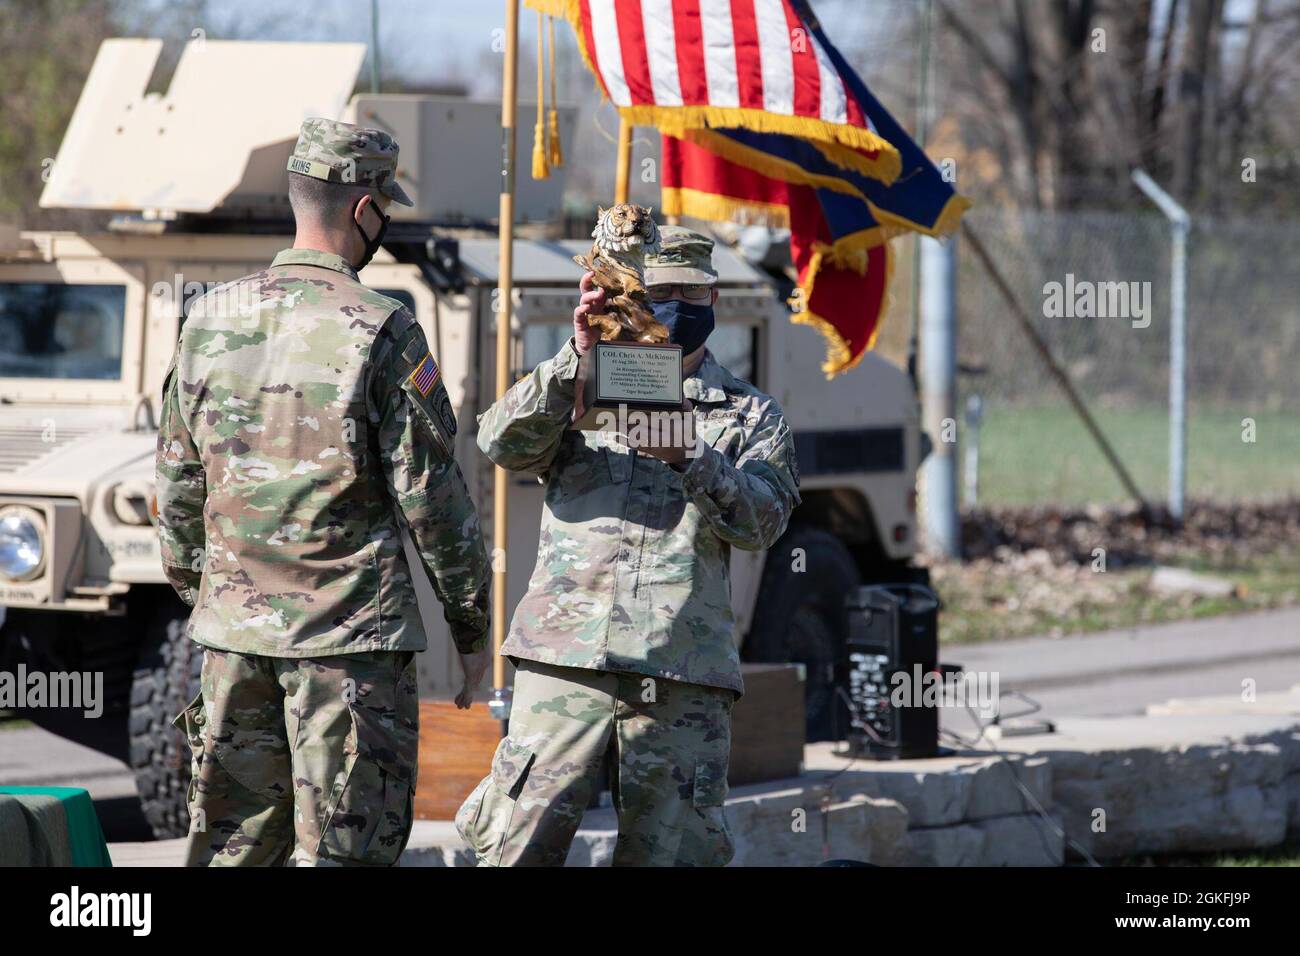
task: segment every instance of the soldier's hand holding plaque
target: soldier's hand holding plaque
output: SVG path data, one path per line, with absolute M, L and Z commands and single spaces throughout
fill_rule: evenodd
M 682 348 L 668 342 L 668 329 L 655 320 L 644 281 L 644 255 L 658 246 L 658 231 L 649 209 L 627 202 L 599 212 L 591 254 L 573 258 L 591 273 L 583 279 L 584 296 L 577 313 L 601 333 L 598 341 L 581 353 L 573 428 L 598 429 L 600 410 L 625 412 L 679 412 L 684 408 Z M 603 290 L 604 297 L 591 296 L 587 288 Z

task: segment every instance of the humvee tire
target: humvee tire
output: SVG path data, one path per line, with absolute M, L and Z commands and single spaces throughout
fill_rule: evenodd
M 809 742 L 841 738 L 847 730 L 847 710 L 836 698 L 836 673 L 847 635 L 846 596 L 862 583 L 858 568 L 843 543 L 827 531 L 793 523 L 771 549 L 765 565 L 752 622 L 741 656 L 749 662 L 799 662 L 806 668 L 806 738 Z M 802 549 L 803 570 L 795 570 L 795 549 Z
M 189 826 L 187 799 L 190 779 L 191 757 L 187 739 L 170 722 L 199 694 L 199 680 L 203 657 L 202 648 L 187 638 L 185 628 L 190 609 L 172 595 L 160 596 L 144 616 L 145 628 L 132 684 L 129 723 L 129 762 L 134 774 L 142 811 L 158 840 L 186 836 Z

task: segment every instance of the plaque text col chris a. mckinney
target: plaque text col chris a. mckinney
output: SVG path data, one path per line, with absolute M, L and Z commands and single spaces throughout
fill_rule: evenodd
M 594 347 L 595 381 L 595 405 L 603 407 L 622 405 L 679 408 L 683 401 L 682 355 L 680 346 L 631 343 L 598 342 Z

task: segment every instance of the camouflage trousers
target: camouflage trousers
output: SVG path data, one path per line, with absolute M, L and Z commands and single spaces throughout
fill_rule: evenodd
M 188 865 L 391 865 L 397 862 L 411 832 L 418 745 L 418 696 L 415 659 L 412 652 L 375 652 L 294 660 L 205 649 L 200 695 L 173 723 L 186 734 L 192 752 Z
M 458 810 L 456 828 L 476 854 L 480 865 L 562 865 L 596 784 L 603 758 L 609 753 L 609 781 L 620 828 L 613 859 L 615 866 L 723 866 L 732 859 L 734 848 L 724 815 L 733 691 L 647 677 L 556 666 L 521 659 L 517 666 L 508 734 L 496 750 L 491 771 Z

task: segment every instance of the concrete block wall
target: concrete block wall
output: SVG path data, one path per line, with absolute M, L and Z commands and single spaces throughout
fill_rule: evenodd
M 1300 832 L 1300 691 L 1244 703 L 1223 700 L 1173 701 L 1132 717 L 1061 719 L 1054 734 L 1002 740 L 997 753 L 968 752 L 922 761 L 872 762 L 845 758 L 833 744 L 812 744 L 805 751 L 805 774 L 792 780 L 734 788 L 727 803 L 728 819 L 736 845 L 735 866 L 814 866 L 828 858 L 848 858 L 885 866 L 1060 866 L 1083 855 L 1071 842 L 1102 861 L 1134 855 L 1266 848 Z M 467 865 L 473 861 L 449 823 L 421 821 L 403 858 L 404 865 Z M 570 855 L 568 865 L 610 865 L 618 825 L 612 808 L 587 813 Z

